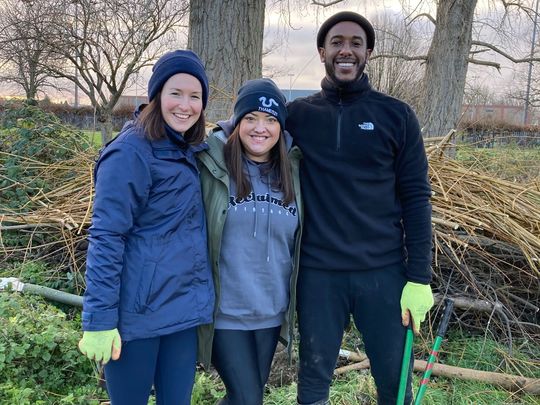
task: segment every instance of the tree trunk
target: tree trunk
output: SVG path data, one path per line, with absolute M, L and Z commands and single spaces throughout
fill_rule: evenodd
M 443 136 L 456 126 L 460 116 L 468 64 L 468 58 L 471 47 L 473 18 L 477 0 L 456 0 L 452 1 L 438 1 L 436 26 L 431 44 L 428 53 L 423 87 L 424 95 L 424 104 L 419 112 L 421 124 L 424 128 L 423 133 L 425 137 L 432 137 Z
M 97 120 L 99 123 L 100 129 L 101 131 L 102 145 L 104 145 L 112 139 L 113 130 L 112 115 L 112 111 L 106 108 L 101 107 L 97 109 L 96 113 L 97 115 Z
M 265 10 L 265 0 L 190 0 L 189 36 L 188 47 L 197 53 L 205 63 L 210 85 L 210 98 L 206 113 L 207 120 L 211 122 L 229 118 L 238 88 L 245 80 L 261 77 L 262 71 L 262 52 Z

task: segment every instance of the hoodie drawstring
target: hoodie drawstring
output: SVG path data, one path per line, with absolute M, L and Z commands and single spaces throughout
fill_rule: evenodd
M 267 262 L 271 261 L 270 260 L 270 251 L 271 231 L 271 222 L 270 217 L 271 211 L 270 213 L 271 205 L 270 201 L 271 199 L 271 195 L 270 178 L 268 174 L 267 174 L 266 178 L 267 182 L 267 190 L 269 198 L 268 197 L 267 206 L 267 238 Z
M 261 168 L 257 164 L 250 162 L 245 158 L 244 163 L 247 165 L 250 184 L 254 199 L 254 220 L 253 235 L 254 239 L 257 235 L 258 219 L 257 195 L 254 189 L 253 185 L 252 176 L 260 176 L 262 181 Z M 270 263 L 271 223 L 270 215 L 271 213 L 271 195 L 270 178 L 270 174 L 266 174 L 266 182 L 268 199 L 267 202 L 267 224 L 266 247 L 266 261 Z M 253 169 L 257 170 L 256 174 Z

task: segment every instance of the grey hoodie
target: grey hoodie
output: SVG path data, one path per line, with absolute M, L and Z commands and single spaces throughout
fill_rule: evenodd
M 293 263 L 292 258 L 295 240 L 295 232 L 298 226 L 298 212 L 294 202 L 288 205 L 283 204 L 282 193 L 271 188 L 269 176 L 266 172 L 265 164 L 258 164 L 246 159 L 245 164 L 250 177 L 252 191 L 246 199 L 236 198 L 236 188 L 234 182 L 230 181 L 230 194 L 222 240 L 219 262 L 220 272 L 221 297 L 215 320 L 215 328 L 220 329 L 254 330 L 282 325 L 289 303 L 289 287 Z M 216 135 L 225 141 L 226 134 L 222 132 Z

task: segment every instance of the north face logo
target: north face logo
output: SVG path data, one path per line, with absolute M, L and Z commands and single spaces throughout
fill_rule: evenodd
M 374 130 L 374 124 L 371 122 L 362 122 L 364 123 L 358 124 L 358 127 L 363 130 Z

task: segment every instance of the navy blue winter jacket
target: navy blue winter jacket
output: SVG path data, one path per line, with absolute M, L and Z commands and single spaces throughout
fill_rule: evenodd
M 103 150 L 96 165 L 95 178 L 96 195 L 89 238 L 86 275 L 87 287 L 84 297 L 82 320 L 84 331 L 108 330 L 118 328 L 123 341 L 160 336 L 172 333 L 202 324 L 211 322 L 214 303 L 214 292 L 210 266 L 208 261 L 206 226 L 197 167 L 194 154 L 207 146 L 189 146 L 180 135 L 167 127 L 167 138 L 149 141 L 138 126 L 128 124 L 117 138 Z

